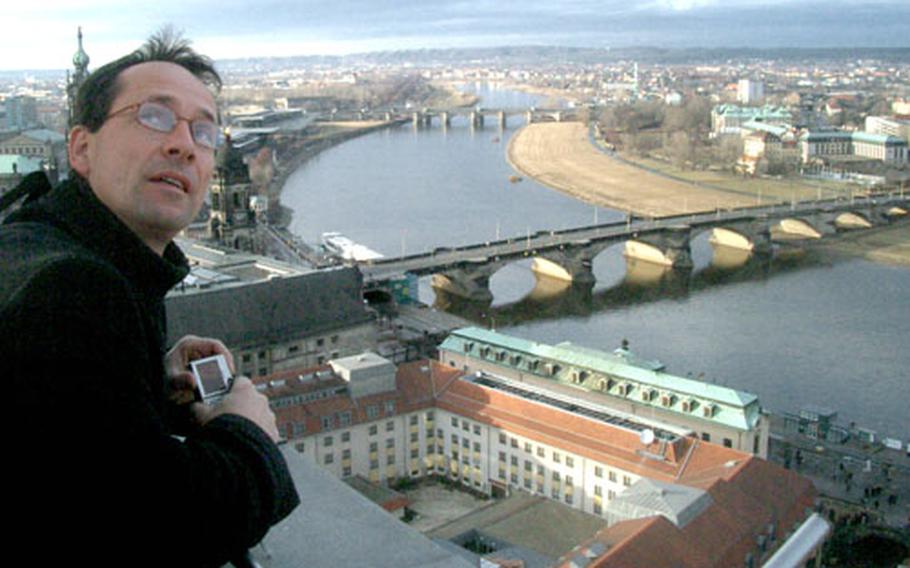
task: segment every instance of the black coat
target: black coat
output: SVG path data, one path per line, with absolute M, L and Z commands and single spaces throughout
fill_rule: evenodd
M 173 243 L 160 258 L 116 218 L 83 182 L 64 183 L 37 202 L 13 214 L 0 229 L 0 381 L 12 389 L 13 407 L 5 433 L 6 498 L 1 509 L 14 528 L 4 540 L 41 566 L 51 557 L 78 563 L 81 558 L 106 565 L 217 565 L 260 540 L 269 527 L 287 515 L 300 502 L 281 453 L 261 429 L 241 416 L 223 415 L 177 440 L 175 414 L 164 394 L 164 294 L 188 272 L 186 259 Z M 24 547 L 35 536 L 44 544 L 36 549 Z

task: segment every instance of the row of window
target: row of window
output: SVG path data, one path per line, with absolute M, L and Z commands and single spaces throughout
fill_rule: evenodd
M 481 435 L 482 430 L 480 424 L 471 424 L 468 420 L 464 419 L 459 420 L 458 418 L 453 416 L 451 419 L 451 426 L 454 428 L 459 428 L 459 423 L 463 431 L 469 432 L 473 431 L 473 434 L 477 435 Z
M 508 436 L 504 433 L 500 431 L 499 438 L 500 445 L 508 445 L 513 448 L 519 448 L 520 443 L 517 438 Z M 563 463 L 563 457 L 561 453 L 553 450 L 551 458 L 554 463 Z M 525 441 L 523 444 L 523 448 L 526 453 L 530 454 L 534 452 L 533 443 Z M 568 467 L 574 467 L 574 457 L 569 455 L 564 456 L 565 465 Z M 546 458 L 546 449 L 542 446 L 538 446 L 536 450 L 536 455 L 541 458 Z M 504 453 L 500 452 L 501 456 Z
M 0 154 L 15 155 L 45 155 L 46 153 L 43 146 L 23 146 L 17 147 L 5 147 Z

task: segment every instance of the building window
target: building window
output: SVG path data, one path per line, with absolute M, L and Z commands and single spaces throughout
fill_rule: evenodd
M 602 496 L 602 487 L 598 485 L 595 485 L 594 488 L 594 492 L 595 496 Z
M 476 435 L 480 435 L 481 433 L 481 429 L 480 425 L 476 424 L 473 427 L 473 433 Z
M 632 482 L 630 477 L 624 475 L 623 478 L 623 485 L 626 486 L 631 486 Z
M 511 465 L 517 467 L 518 463 L 518 459 L 517 456 L 512 456 L 511 455 L 510 460 Z
M 342 452 L 342 458 L 345 459 L 350 459 L 351 457 L 351 450 L 349 449 L 344 449 Z
M 324 457 L 324 464 L 329 465 L 327 464 L 332 464 L 334 461 L 334 454 L 326 454 Z
M 499 443 L 504 445 L 507 444 L 507 438 L 506 434 L 501 432 L 500 434 L 499 432 Z
M 417 415 L 411 415 L 409 418 L 409 425 L 414 426 L 418 425 L 418 419 Z
M 324 439 L 323 444 L 325 447 L 329 447 L 333 445 L 333 437 L 331 436 L 326 436 Z
M 395 439 L 393 438 L 387 438 L 386 441 L 386 448 L 394 448 L 395 444 Z
M 524 447 L 524 451 L 527 453 L 532 453 L 532 444 L 529 442 L 525 442 Z
M 480 452 L 481 450 L 481 446 L 479 442 L 474 442 L 473 445 L 473 450 L 476 452 Z
M 343 469 L 342 476 L 345 477 L 350 477 L 352 474 L 352 470 L 351 466 L 344 466 Z
M 394 465 L 395 463 L 395 456 L 394 454 L 390 454 L 388 455 L 387 456 L 387 465 Z
M 370 420 L 375 420 L 379 415 L 379 409 L 378 405 L 373 404 L 367 406 L 366 410 L 367 418 Z
M 378 451 L 378 442 L 374 442 L 371 442 L 369 446 L 370 452 L 374 452 Z
M 394 400 L 390 400 L 385 402 L 385 411 L 386 415 L 394 415 L 396 411 L 396 405 Z
M 341 442 L 345 443 L 350 442 L 350 432 L 345 431 L 341 435 Z
M 603 471 L 602 467 L 598 466 L 595 466 L 594 471 L 594 476 L 598 478 L 602 478 L 603 476 Z
M 386 426 L 385 428 L 387 432 L 389 431 L 393 431 L 394 429 L 394 421 L 388 421 L 387 423 L 386 421 Z
M 414 443 L 418 442 L 418 437 L 419 437 L 417 432 L 412 432 L 410 435 L 410 442 Z
M 369 427 L 369 431 L 368 431 L 370 436 L 376 435 L 378 431 L 378 426 L 374 424 Z
M 723 442 L 724 447 L 731 448 L 732 448 L 733 444 L 731 439 L 727 438 L 725 438 L 724 437 Z
M 539 446 L 538 445 L 537 452 L 537 456 L 543 458 L 545 458 L 545 450 L 543 447 Z
M 703 432 L 701 436 L 701 439 L 704 441 L 710 442 L 711 438 L 710 434 L 706 432 Z
M 518 441 L 517 439 L 513 437 L 514 438 L 510 438 L 510 444 L 512 448 L 518 448 Z
M 451 420 L 451 426 L 455 428 L 457 428 L 459 424 L 459 423 L 458 419 L 456 417 L 452 417 Z
M 506 453 L 504 452 L 499 452 L 498 457 L 499 455 L 499 461 L 503 463 L 506 462 Z
M 561 457 L 559 453 L 557 452 L 553 452 L 552 459 L 554 463 L 561 463 Z
M 608 478 L 610 482 L 616 483 L 617 481 L 617 474 L 616 472 L 612 470 L 608 472 Z
M 574 467 L 574 460 L 572 457 L 568 456 L 567 455 L 565 462 L 568 467 Z

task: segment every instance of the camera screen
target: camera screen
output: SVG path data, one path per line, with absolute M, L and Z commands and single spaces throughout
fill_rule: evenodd
M 211 360 L 202 362 L 196 365 L 196 370 L 198 374 L 204 395 L 210 395 L 225 390 L 226 386 L 220 367 L 217 360 Z

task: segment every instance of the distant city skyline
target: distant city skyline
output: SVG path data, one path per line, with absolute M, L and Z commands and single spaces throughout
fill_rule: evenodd
M 69 68 L 76 45 L 76 27 L 82 26 L 92 69 L 138 46 L 150 33 L 165 24 L 172 24 L 194 42 L 196 49 L 217 59 L 270 56 L 337 55 L 376 51 L 518 45 L 552 45 L 586 47 L 910 47 L 910 3 L 905 0 L 628 0 L 571 0 L 558 2 L 532 0 L 519 4 L 474 0 L 449 1 L 428 0 L 408 5 L 388 0 L 347 0 L 331 3 L 309 1 L 269 0 L 253 3 L 248 0 L 143 1 L 125 5 L 113 0 L 88 0 L 77 3 L 62 0 L 20 1 L 5 7 L 5 32 L 0 39 L 0 70 Z

